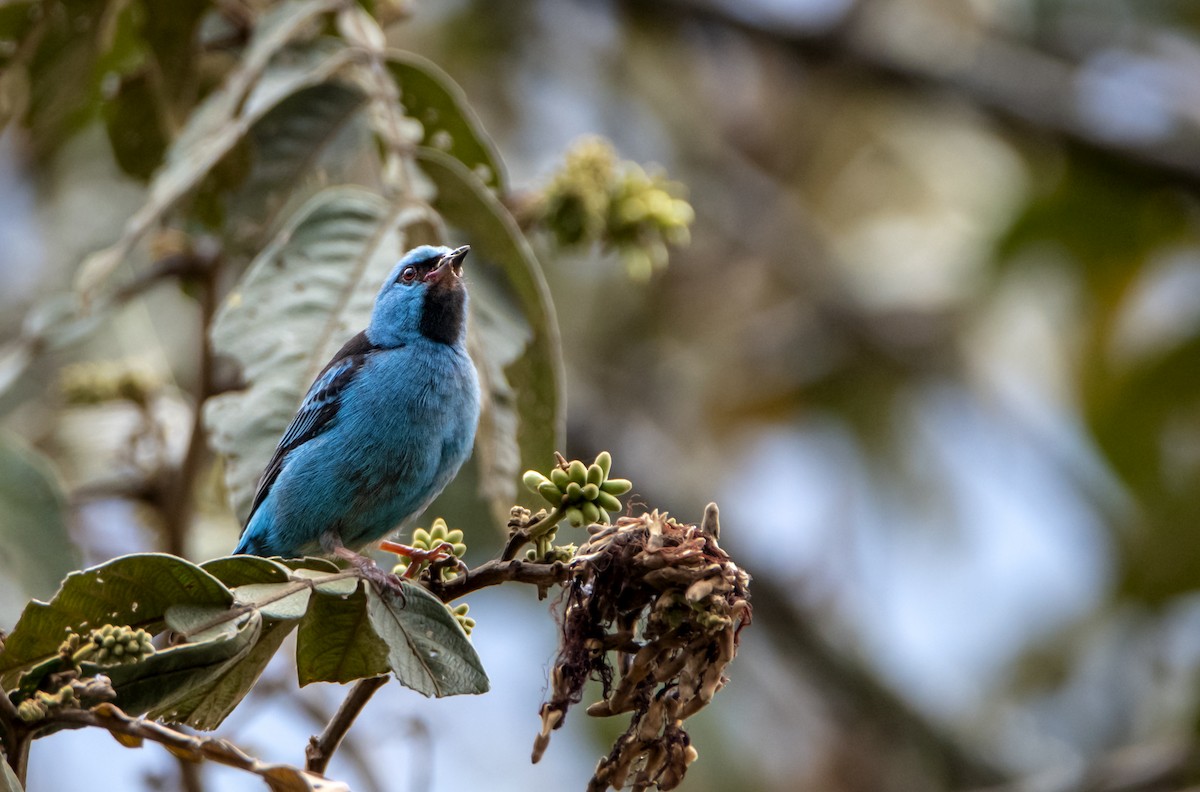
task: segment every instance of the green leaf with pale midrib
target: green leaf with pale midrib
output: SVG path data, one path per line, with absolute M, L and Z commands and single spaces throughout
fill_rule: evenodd
M 388 648 L 372 628 L 367 612 L 367 596 L 360 585 L 351 596 L 344 597 L 322 594 L 315 594 L 299 627 L 296 657 L 298 678 L 301 686 L 316 682 L 334 682 L 343 683 L 388 673 Z
M 403 581 L 403 598 L 389 590 L 369 589 L 367 610 L 371 626 L 388 647 L 388 664 L 400 683 L 427 696 L 441 697 L 455 695 L 485 693 L 489 688 L 488 679 L 478 655 L 455 618 L 441 601 L 423 588 Z
M 68 575 L 61 588 L 48 603 L 34 601 L 29 603 L 0 654 L 0 670 L 6 684 L 10 683 L 15 670 L 46 659 L 55 653 L 69 630 L 88 630 L 110 624 L 151 627 L 161 622 L 168 608 L 173 605 L 186 605 L 230 607 L 234 596 L 220 581 L 194 564 L 167 554 L 148 553 L 123 556 L 95 567 Z
M 207 640 L 183 644 L 162 650 L 136 663 L 112 666 L 83 663 L 81 668 L 85 676 L 106 674 L 117 693 L 116 705 L 129 714 L 136 715 L 156 709 L 168 709 L 175 702 L 190 696 L 195 689 L 212 683 L 250 651 L 260 636 L 263 621 L 257 613 L 249 612 L 234 629 L 218 632 Z
M 111 245 L 86 257 L 76 276 L 77 288 L 90 295 L 95 293 L 152 227 L 185 195 L 194 189 L 269 110 L 300 89 L 326 81 L 355 59 L 351 49 L 309 47 L 309 60 L 300 65 L 286 60 L 269 69 L 273 57 L 314 17 L 334 9 L 337 0 L 295 0 L 272 9 L 261 19 L 236 71 L 188 117 L 188 123 L 168 150 L 164 164 L 156 171 L 150 182 L 146 202 L 127 222 L 120 237 Z
M 256 642 L 251 649 L 222 672 L 219 678 L 206 685 L 198 686 L 186 696 L 170 705 L 151 712 L 151 716 L 205 730 L 216 729 L 250 691 L 286 638 L 298 623 L 294 620 L 280 621 L 266 620 Z

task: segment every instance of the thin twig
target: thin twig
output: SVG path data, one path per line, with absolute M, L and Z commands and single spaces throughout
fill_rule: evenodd
M 566 564 L 558 561 L 549 564 L 511 559 L 494 559 L 448 581 L 432 580 L 425 583 L 426 588 L 446 603 L 477 590 L 507 582 L 519 582 L 537 586 L 542 593 L 552 586 L 566 581 L 570 573 Z
M 63 725 L 81 727 L 92 726 L 106 729 L 127 746 L 136 747 L 143 739 L 163 744 L 173 755 L 195 762 L 209 760 L 258 775 L 277 786 L 292 782 L 285 788 L 295 788 L 309 772 L 281 764 L 267 764 L 249 755 L 225 739 L 190 735 L 153 721 L 130 717 L 114 705 L 105 703 L 88 710 L 69 709 L 54 711 L 37 724 L 39 730 L 53 725 Z
M 306 749 L 307 771 L 323 774 L 330 760 L 357 717 L 375 692 L 387 682 L 389 677 L 385 675 L 357 681 L 320 736 L 312 737 Z
M 186 548 L 193 493 L 200 467 L 205 458 L 207 447 L 203 415 L 204 403 L 212 393 L 215 359 L 207 336 L 217 307 L 216 280 L 221 260 L 220 252 L 214 245 L 205 244 L 200 251 L 189 251 L 186 255 L 190 265 L 180 269 L 180 276 L 192 279 L 198 286 L 201 311 L 198 350 L 200 358 L 194 398 L 194 412 L 188 446 L 181 464 L 166 490 L 169 494 L 162 506 L 166 551 L 172 555 L 184 556 Z
M 522 546 L 541 537 L 554 528 L 562 519 L 565 511 L 560 507 L 556 507 L 534 523 L 512 531 L 501 553 L 500 561 L 508 561 L 514 558 Z

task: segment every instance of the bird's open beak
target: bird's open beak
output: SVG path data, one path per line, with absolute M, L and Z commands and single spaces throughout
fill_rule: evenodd
M 424 282 L 439 283 L 445 280 L 451 272 L 455 276 L 461 276 L 462 263 L 470 249 L 470 245 L 464 245 L 443 256 L 438 265 L 424 277 Z

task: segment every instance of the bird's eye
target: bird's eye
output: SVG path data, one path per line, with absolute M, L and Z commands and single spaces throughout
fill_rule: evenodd
M 407 283 L 411 283 L 416 277 L 416 268 L 410 265 L 404 268 L 401 273 L 398 280 Z

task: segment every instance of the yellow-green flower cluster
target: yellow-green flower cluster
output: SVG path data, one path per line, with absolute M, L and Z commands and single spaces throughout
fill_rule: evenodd
M 19 704 L 17 710 L 18 717 L 24 722 L 33 722 L 46 717 L 50 710 L 77 706 L 79 702 L 74 689 L 68 683 L 53 693 L 38 691 L 32 696 Z
M 462 627 L 466 635 L 470 636 L 473 629 L 476 624 L 475 620 L 467 615 L 469 611 L 469 606 L 466 602 L 455 606 L 446 605 L 447 607 L 458 622 Z
M 155 653 L 151 635 L 144 630 L 127 626 L 106 625 L 93 631 L 79 644 L 73 655 L 75 662 L 89 662 L 101 665 L 118 665 L 135 663 Z
M 467 548 L 463 531 L 458 529 L 451 530 L 443 518 L 439 517 L 434 520 L 430 529 L 416 528 L 413 532 L 410 545 L 415 549 L 428 552 L 449 545 L 451 551 L 456 558 L 461 558 L 465 555 Z M 412 562 L 410 558 L 401 557 L 393 570 L 394 574 L 401 575 L 405 574 Z M 452 578 L 457 574 L 455 570 L 447 568 L 442 573 L 444 579 Z
M 631 277 L 642 281 L 668 262 L 668 245 L 681 246 L 690 240 L 689 228 L 694 220 L 694 211 L 686 200 L 677 196 L 683 189 L 676 183 L 669 181 L 659 168 L 648 171 L 635 162 L 619 160 L 611 144 L 600 138 L 590 137 L 582 140 L 567 152 L 565 164 L 546 188 L 535 210 L 535 220 L 551 232 L 561 247 L 598 244 L 619 253 Z
M 632 486 L 627 479 L 610 479 L 611 455 L 606 451 L 599 454 L 591 465 L 585 465 L 581 460 L 574 460 L 567 464 L 564 460 L 550 471 L 549 477 L 531 469 L 523 475 L 523 482 L 529 490 L 538 494 L 553 507 L 562 509 L 565 517 L 576 527 L 600 522 L 608 523 L 610 514 L 621 511 L 622 506 L 617 496 L 628 492 Z

